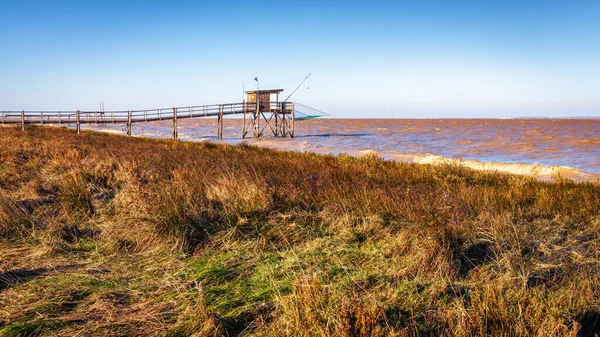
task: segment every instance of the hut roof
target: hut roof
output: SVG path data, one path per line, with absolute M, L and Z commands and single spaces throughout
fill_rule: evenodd
M 273 93 L 279 93 L 284 91 L 284 89 L 264 89 L 262 90 L 258 90 L 259 95 L 260 94 Z M 252 90 L 250 91 L 245 91 L 246 94 L 256 93 L 256 90 Z

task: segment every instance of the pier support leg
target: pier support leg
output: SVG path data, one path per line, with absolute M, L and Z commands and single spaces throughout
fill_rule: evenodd
M 243 122 L 242 139 L 243 137 L 244 139 L 248 132 L 247 123 L 249 121 L 247 117 L 247 105 L 244 99 L 243 106 Z
M 294 138 L 294 121 L 296 118 L 296 113 L 294 112 L 295 108 L 294 107 L 294 103 L 292 103 L 292 129 L 290 133 L 290 137 L 293 138 Z
M 256 112 L 254 116 L 254 138 L 259 138 L 260 136 L 260 112 Z
M 127 133 L 128 134 L 126 135 L 131 136 L 132 122 L 131 123 L 132 117 L 132 113 L 130 109 L 128 112 Z
M 282 137 L 284 137 L 284 138 L 288 136 L 289 126 L 289 114 L 286 114 L 286 102 L 282 102 L 284 103 L 281 103 L 281 108 L 282 116 L 281 121 Z
M 244 111 L 243 118 L 243 125 L 242 134 L 242 138 L 246 138 L 245 137 L 247 133 L 246 126 L 246 121 L 247 117 L 245 112 Z
M 173 116 L 174 114 L 173 121 L 173 139 L 176 140 L 178 139 L 177 119 L 177 108 L 173 108 Z
M 77 110 L 76 113 L 76 127 L 77 133 L 79 136 L 80 132 L 80 110 Z
M 223 137 L 223 106 L 221 105 L 219 105 L 218 122 L 217 138 L 220 139 L 224 138 Z
M 258 138 L 260 136 L 259 131 L 260 133 L 259 125 L 260 127 L 260 110 L 258 100 L 258 95 L 257 97 L 257 101 L 255 106 L 255 110 L 253 114 L 253 120 L 254 134 L 254 138 Z

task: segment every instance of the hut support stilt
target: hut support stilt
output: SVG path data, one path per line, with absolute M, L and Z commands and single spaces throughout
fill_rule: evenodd
M 290 132 L 290 137 L 293 138 L 294 138 L 294 121 L 296 118 L 296 113 L 293 111 L 295 110 L 294 107 L 294 103 L 292 103 L 292 132 Z

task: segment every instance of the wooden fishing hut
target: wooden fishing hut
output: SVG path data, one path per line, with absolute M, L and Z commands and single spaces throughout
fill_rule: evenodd
M 78 135 L 82 124 L 104 125 L 108 123 L 115 124 L 122 123 L 126 125 L 126 134 L 132 136 L 132 124 L 168 120 L 173 120 L 173 138 L 178 140 L 178 120 L 187 118 L 218 117 L 217 136 L 220 140 L 223 136 L 223 116 L 228 115 L 243 114 L 243 131 L 241 135 L 245 138 L 248 133 L 253 131 L 253 136 L 257 138 L 270 130 L 274 136 L 285 137 L 294 137 L 294 120 L 304 120 L 326 116 L 326 113 L 301 104 L 287 101 L 292 95 L 288 96 L 283 102 L 279 102 L 279 95 L 284 89 L 267 89 L 254 91 L 245 91 L 245 100 L 241 103 L 235 103 L 204 105 L 181 107 L 134 110 L 106 111 L 102 108 L 98 111 L 0 111 L 0 124 L 19 124 L 24 132 L 26 124 L 40 124 L 75 125 Z
M 247 110 L 244 114 L 243 130 L 242 135 L 243 139 L 253 129 L 255 139 L 259 137 L 268 129 L 272 131 L 272 135 L 285 137 L 287 136 L 294 137 L 294 110 L 293 103 L 289 102 L 279 102 L 279 94 L 285 90 L 281 89 L 265 89 L 263 90 L 245 91 L 246 97 L 245 105 Z

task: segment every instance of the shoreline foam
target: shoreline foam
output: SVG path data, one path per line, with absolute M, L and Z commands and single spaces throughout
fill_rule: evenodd
M 591 182 L 600 181 L 600 175 L 589 172 L 569 166 L 558 166 L 544 165 L 536 163 L 504 162 L 482 161 L 471 159 L 452 158 L 431 154 L 424 154 L 402 153 L 391 151 L 379 151 L 368 149 L 363 150 L 345 149 L 340 149 L 310 145 L 306 142 L 299 142 L 297 147 L 289 146 L 287 142 L 279 144 L 274 141 L 263 141 L 257 142 L 251 142 L 252 145 L 277 149 L 305 152 L 305 151 L 322 154 L 337 154 L 344 153 L 356 157 L 373 155 L 381 157 L 384 159 L 410 163 L 435 165 L 454 164 L 462 165 L 468 168 L 476 170 L 522 175 L 533 177 L 541 181 L 550 181 L 555 178 L 560 177 L 569 179 L 580 182 Z
M 589 172 L 569 166 L 555 166 L 516 162 L 517 163 L 485 161 L 470 159 L 451 158 L 432 154 L 402 153 L 391 151 L 379 151 L 368 149 L 362 150 L 327 147 L 298 140 L 296 142 L 268 140 L 263 138 L 258 140 L 248 139 L 251 145 L 282 150 L 305 152 L 305 151 L 322 154 L 336 154 L 345 153 L 357 157 L 368 155 L 376 155 L 385 159 L 420 164 L 440 165 L 449 164 L 458 164 L 474 170 L 488 171 L 529 176 L 542 181 L 550 181 L 557 177 L 567 178 L 579 182 L 591 182 L 600 181 L 600 175 Z M 95 131 L 117 134 L 123 134 L 118 130 L 108 128 Z M 203 142 L 213 140 L 206 138 L 193 139 L 188 137 L 185 141 Z M 150 136 L 161 138 L 160 135 L 149 133 L 135 136 L 139 137 Z M 240 144 L 246 141 L 241 139 L 233 144 Z
M 469 159 L 468 160 L 462 159 L 450 158 L 434 155 L 427 155 L 423 156 L 419 155 L 401 154 L 396 155 L 400 161 L 406 161 L 419 164 L 441 165 L 446 164 L 458 164 L 475 170 L 496 172 L 513 174 L 530 176 L 542 181 L 550 181 L 554 178 L 559 177 L 566 178 L 581 182 L 594 181 L 600 180 L 600 176 L 575 168 L 567 166 L 549 166 L 538 164 L 518 163 L 496 162 L 488 162 Z

